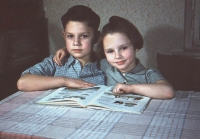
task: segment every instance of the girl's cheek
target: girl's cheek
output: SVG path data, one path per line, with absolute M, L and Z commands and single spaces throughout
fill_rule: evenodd
M 111 55 L 104 54 L 106 55 L 106 58 L 109 63 L 112 62 L 112 58 L 113 59 Z
M 109 55 L 105 54 L 107 60 L 110 58 Z
M 134 57 L 135 54 L 131 51 L 129 50 L 130 51 L 125 51 L 123 54 L 124 57 L 129 57 L 127 58 L 131 57 Z

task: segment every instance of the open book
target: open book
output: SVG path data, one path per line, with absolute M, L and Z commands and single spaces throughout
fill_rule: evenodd
M 60 105 L 65 105 L 75 107 L 81 107 L 99 109 L 109 110 L 114 111 L 118 111 L 134 113 L 141 114 L 146 107 L 151 98 L 148 97 L 131 94 L 116 94 L 112 92 L 113 87 L 110 87 L 102 85 L 99 85 L 91 88 L 81 89 L 69 89 L 65 87 L 59 88 L 54 91 L 53 92 L 37 102 L 37 103 L 41 104 Z

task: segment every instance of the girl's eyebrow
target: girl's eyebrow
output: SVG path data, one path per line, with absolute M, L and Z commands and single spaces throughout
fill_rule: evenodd
M 110 50 L 114 48 L 108 48 L 104 50 Z
M 126 44 L 122 44 L 117 47 L 118 48 L 123 47 L 129 45 L 131 45 L 131 43 L 124 43 Z M 111 47 L 104 50 L 110 50 L 114 48 Z

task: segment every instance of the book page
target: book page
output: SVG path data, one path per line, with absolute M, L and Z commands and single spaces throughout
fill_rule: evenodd
M 37 103 L 44 104 L 61 105 L 79 106 L 86 107 L 87 103 L 91 101 L 93 98 L 93 97 L 97 96 L 97 90 L 98 90 L 101 88 L 97 86 L 94 87 L 82 89 L 69 89 L 65 87 L 59 88 L 47 96 L 37 102 Z
M 150 100 L 150 98 L 148 97 L 138 95 L 130 94 L 116 94 L 112 92 L 112 88 L 106 88 L 105 90 L 101 90 L 100 88 L 101 93 L 102 94 L 98 95 L 96 99 L 92 101 L 88 107 L 89 108 L 102 109 L 116 111 L 128 112 L 141 114 L 146 107 Z M 97 107 L 98 106 L 100 107 Z

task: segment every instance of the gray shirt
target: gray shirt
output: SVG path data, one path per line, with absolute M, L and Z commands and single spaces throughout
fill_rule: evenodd
M 101 60 L 101 69 L 106 73 L 107 79 L 107 85 L 110 86 L 114 86 L 118 83 L 135 84 L 148 84 L 155 83 L 160 80 L 165 80 L 165 79 L 157 69 L 150 68 L 148 69 L 143 66 L 140 62 L 138 58 L 136 61 L 136 67 L 130 71 L 125 73 L 122 73 L 117 69 L 111 66 L 106 59 L 102 59 L 104 60 Z

